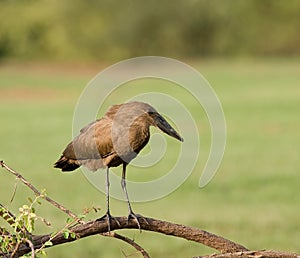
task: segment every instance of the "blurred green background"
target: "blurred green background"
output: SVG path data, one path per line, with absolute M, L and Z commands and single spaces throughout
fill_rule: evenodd
M 144 215 L 201 228 L 230 239 L 253 249 L 275 249 L 300 253 L 299 193 L 300 171 L 299 149 L 300 143 L 300 86 L 300 32 L 300 0 L 284 1 L 259 0 L 237 1 L 119 1 L 51 1 L 21 0 L 17 1 L 0 1 L 0 158 L 17 170 L 40 189 L 46 188 L 48 195 L 77 213 L 81 213 L 85 207 L 99 206 L 102 210 L 98 213 L 89 213 L 87 219 L 101 217 L 105 209 L 105 195 L 94 189 L 81 172 L 63 174 L 51 167 L 67 143 L 71 140 L 73 112 L 79 97 L 88 82 L 100 71 L 110 65 L 127 58 L 144 55 L 159 55 L 176 58 L 189 64 L 201 72 L 214 88 L 222 103 L 227 123 L 227 145 L 221 166 L 213 180 L 203 189 L 198 188 L 198 181 L 209 152 L 210 140 L 210 127 L 203 111 L 188 94 L 177 89 L 172 92 L 191 112 L 198 126 L 201 140 L 200 157 L 192 174 L 180 188 L 162 199 L 146 203 L 133 203 L 134 210 Z M 123 257 L 122 251 L 133 257 L 141 257 L 133 248 L 117 240 L 96 236 L 52 248 L 47 251 L 49 257 Z M 152 257 L 189 257 L 215 252 L 205 247 L 179 239 L 147 232 L 129 230 L 121 232 L 133 238 L 147 250 Z M 1 181 L 0 190 L 1 202 L 15 212 L 33 194 L 1 168 Z M 109 105 L 121 102 L 142 92 L 155 90 L 167 93 L 168 89 L 164 82 L 141 80 L 133 83 L 139 87 L 134 87 L 129 83 L 119 88 L 109 96 L 100 111 L 100 116 Z M 168 160 L 163 160 L 153 167 L 140 169 L 129 166 L 128 178 L 132 180 L 142 180 L 161 176 L 169 167 L 178 147 L 178 143 L 170 140 L 168 144 Z M 57 230 L 65 224 L 66 216 L 44 202 L 36 211 L 52 223 L 51 229 L 38 222 L 37 233 L 43 233 Z M 112 212 L 116 215 L 127 215 L 126 203 L 116 200 L 112 200 Z M 17 187 L 15 199 L 10 203 L 15 183 Z M 120 176 L 120 167 L 114 170 Z M 1 219 L 0 226 L 7 226 Z
M 141 55 L 161 55 L 180 58 L 194 58 L 208 56 L 266 55 L 270 56 L 279 55 L 283 56 L 300 55 L 300 19 L 299 15 L 300 4 L 298 0 L 283 1 L 261 0 L 236 1 L 232 0 L 219 1 L 215 0 L 140 1 L 134 0 L 121 1 L 109 0 L 96 1 L 68 0 L 64 1 L 34 0 L 11 1 L 5 0 L 0 2 L 0 59 L 6 58 L 72 60 L 116 60 Z

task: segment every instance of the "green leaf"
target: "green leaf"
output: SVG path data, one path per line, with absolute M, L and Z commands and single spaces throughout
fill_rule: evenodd
M 8 222 L 14 221 L 14 218 L 12 217 L 10 217 L 5 220 Z
M 69 217 L 66 219 L 66 223 L 69 224 L 72 220 L 73 219 Z
M 56 232 L 52 232 L 50 235 L 51 239 L 52 238 L 58 233 Z
M 75 232 L 71 232 L 70 234 L 71 238 L 75 239 L 76 237 L 76 233 Z
M 43 257 L 47 257 L 46 251 L 42 249 L 40 252 Z
M 47 241 L 43 244 L 46 246 L 52 246 L 54 244 L 50 241 L 51 240 Z
M 31 203 L 33 203 L 33 202 L 32 198 L 28 197 L 28 201 Z
M 83 214 L 79 214 L 78 217 L 79 219 L 83 219 L 87 216 Z
M 65 239 L 68 239 L 69 238 L 70 232 L 67 230 L 63 232 L 63 235 Z

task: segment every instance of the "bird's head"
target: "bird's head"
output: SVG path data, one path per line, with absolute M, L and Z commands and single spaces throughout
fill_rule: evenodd
M 165 133 L 169 135 L 182 142 L 184 141 L 183 139 L 175 130 L 160 114 L 154 110 L 152 110 L 147 112 L 147 114 L 152 118 L 153 122 L 152 124 L 157 127 Z
M 137 124 L 139 126 L 144 125 L 148 127 L 148 129 L 150 125 L 157 127 L 165 133 L 178 140 L 183 142 L 183 139 L 167 121 L 150 105 L 146 103 L 142 102 L 134 101 L 135 102 L 130 102 L 123 104 L 122 105 L 120 109 L 118 109 L 118 112 L 122 122 L 123 120 L 124 122 L 124 117 L 130 117 L 129 121 L 134 121 L 134 124 Z

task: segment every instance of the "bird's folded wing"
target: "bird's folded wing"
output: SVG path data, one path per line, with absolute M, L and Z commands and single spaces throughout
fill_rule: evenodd
M 113 154 L 114 150 L 113 151 L 113 146 L 111 138 L 111 120 L 109 119 L 102 118 L 90 124 L 81 130 L 81 132 L 66 148 L 63 153 L 64 156 L 70 159 L 78 160 L 91 159 L 98 159 L 106 157 Z

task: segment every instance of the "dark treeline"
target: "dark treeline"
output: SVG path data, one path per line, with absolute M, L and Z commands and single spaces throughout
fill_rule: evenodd
M 259 56 L 292 56 L 300 54 L 300 0 L 177 0 L 171 1 L 163 0 L 159 1 L 129 0 L 120 1 L 112 0 L 66 0 L 62 1 L 54 0 L 1 0 L 0 5 L 0 59 L 26 59 L 93 60 L 100 60 L 119 59 L 142 55 L 161 55 L 174 57 L 196 58 L 210 56 L 242 56 L 246 55 Z

